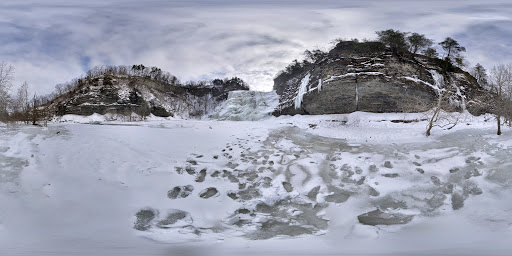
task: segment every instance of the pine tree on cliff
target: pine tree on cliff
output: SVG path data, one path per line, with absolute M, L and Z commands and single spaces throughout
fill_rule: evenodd
M 410 46 L 410 52 L 416 55 L 418 51 L 422 49 L 429 48 L 434 42 L 430 39 L 426 38 L 425 35 L 417 33 L 412 33 L 411 35 L 407 36 L 407 40 Z
M 376 33 L 378 36 L 378 41 L 379 41 L 386 45 L 390 47 L 393 52 L 393 53 L 397 54 L 399 53 L 406 52 L 409 47 L 408 42 L 407 44 L 406 37 L 407 33 L 405 32 L 400 32 L 399 30 L 387 29 L 389 30 L 377 31 Z
M 446 54 L 446 59 L 449 59 L 454 56 L 457 57 L 457 56 L 460 52 L 464 52 L 466 51 L 465 47 L 461 46 L 458 42 L 450 37 L 448 37 L 442 42 L 438 44 L 446 51 L 447 55 Z

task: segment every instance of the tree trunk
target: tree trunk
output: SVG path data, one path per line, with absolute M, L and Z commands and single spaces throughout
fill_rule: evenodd
M 501 116 L 498 115 L 496 118 L 497 118 L 497 127 L 498 127 L 497 131 L 497 135 L 501 135 L 502 134 L 501 131 Z

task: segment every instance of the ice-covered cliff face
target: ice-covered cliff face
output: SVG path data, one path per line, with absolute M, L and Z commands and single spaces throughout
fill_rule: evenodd
M 414 57 L 393 55 L 390 50 L 376 42 L 365 43 L 349 42 L 341 42 L 323 58 L 313 63 L 307 63 L 277 76 L 274 81 L 274 88 L 280 97 L 280 103 L 275 113 L 276 115 L 289 114 L 327 114 L 350 113 L 356 111 L 379 112 L 411 112 L 424 111 L 430 107 L 440 93 L 445 90 L 454 91 L 449 101 L 461 110 L 467 106 L 470 112 L 472 105 L 467 103 L 483 90 L 471 75 L 439 59 L 432 59 L 418 55 Z M 442 68 L 445 63 L 448 67 Z
M 162 117 L 194 118 L 210 114 L 227 98 L 229 91 L 242 89 L 234 83 L 225 84 L 219 83 L 189 87 L 178 85 L 173 85 L 161 83 L 142 78 L 126 77 L 119 76 L 115 77 L 107 77 L 102 76 L 87 80 L 86 84 L 75 90 L 59 97 L 50 105 L 50 109 L 58 116 L 69 114 L 81 115 L 104 114 L 117 114 L 129 116 L 134 113 L 140 116 L 146 116 L 151 114 Z
M 279 97 L 275 91 L 267 92 L 245 91 L 231 91 L 228 95 L 228 99 L 220 105 L 216 113 L 211 116 L 212 119 L 238 121 L 254 121 L 266 118 L 272 115 L 279 102 Z

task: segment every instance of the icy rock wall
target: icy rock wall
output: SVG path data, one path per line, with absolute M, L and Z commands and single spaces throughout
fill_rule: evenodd
M 228 99 L 223 103 L 215 114 L 209 117 L 213 119 L 239 121 L 251 121 L 260 120 L 270 116 L 278 104 L 279 98 L 275 91 L 268 92 L 246 91 L 231 91 L 228 95 Z

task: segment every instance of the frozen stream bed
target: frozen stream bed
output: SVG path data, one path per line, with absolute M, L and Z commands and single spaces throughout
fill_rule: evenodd
M 93 124 L 53 123 L 48 127 L 0 126 L 0 255 L 321 255 L 509 255 L 512 248 L 512 188 L 512 131 L 506 128 L 502 137 L 494 136 L 494 123 L 471 117 L 450 131 L 434 130 L 432 138 L 423 137 L 425 122 L 395 123 L 402 115 L 356 113 L 349 115 L 279 117 L 257 122 L 164 120 L 133 123 L 97 123 Z

